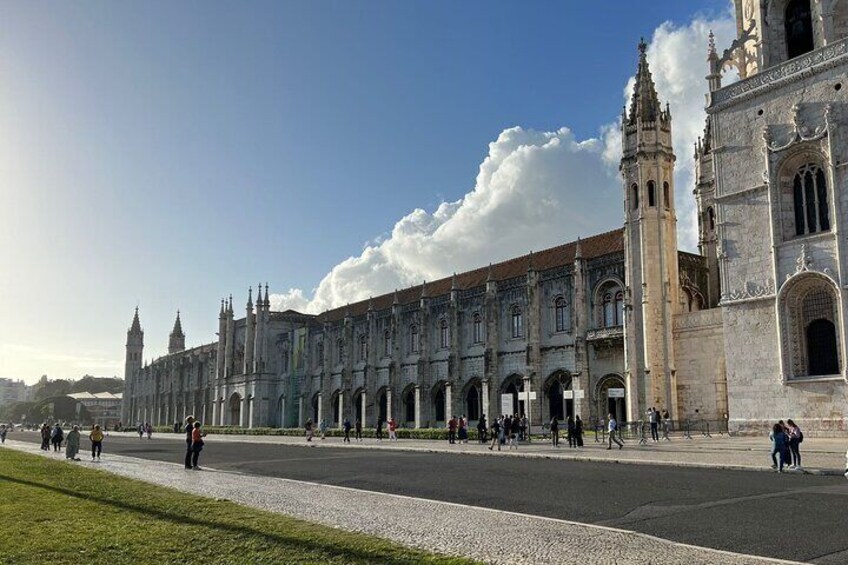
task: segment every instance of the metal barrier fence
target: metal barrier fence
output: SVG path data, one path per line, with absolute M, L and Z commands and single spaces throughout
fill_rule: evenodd
M 656 438 L 654 438 L 649 421 L 643 420 L 619 423 L 617 432 L 619 439 L 629 441 L 638 441 L 639 444 L 643 445 L 654 439 L 658 441 L 671 441 L 673 435 L 690 440 L 694 437 L 701 436 L 711 438 L 714 434 L 721 435 L 728 434 L 727 420 L 688 419 L 686 420 L 663 420 L 657 423 Z M 593 427 L 595 443 L 606 443 L 608 439 L 608 420 L 599 420 Z

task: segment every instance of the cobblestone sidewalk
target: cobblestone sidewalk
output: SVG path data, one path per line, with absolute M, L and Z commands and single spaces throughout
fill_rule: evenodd
M 187 471 L 179 465 L 108 454 L 103 461 L 72 463 L 204 496 L 230 500 L 241 504 L 339 528 L 383 537 L 405 545 L 442 553 L 465 556 L 496 564 L 566 564 L 591 563 L 624 565 L 654 563 L 660 555 L 663 563 L 684 565 L 707 564 L 758 564 L 790 562 L 743 555 L 681 544 L 629 531 L 447 503 L 284 479 L 264 477 L 205 469 L 199 472 Z M 62 453 L 42 452 L 37 444 L 7 440 L 6 447 L 65 461 Z

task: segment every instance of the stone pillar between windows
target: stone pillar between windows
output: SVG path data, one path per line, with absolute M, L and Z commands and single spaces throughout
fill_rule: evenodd
M 298 398 L 298 427 L 302 427 L 305 423 L 304 418 L 304 399 L 302 396 Z
M 453 411 L 452 396 L 452 383 L 448 382 L 445 385 L 445 421 L 448 421 L 453 416 L 452 409 Z
M 415 385 L 414 390 L 414 411 L 415 423 L 414 425 L 416 429 L 421 428 L 421 402 L 420 404 L 421 397 L 420 393 L 421 389 L 420 385 Z
M 489 412 L 489 382 L 487 378 L 482 381 L 482 399 L 481 414 L 486 416 L 487 424 L 492 422 Z
M 360 424 L 364 427 L 367 420 L 367 394 L 365 390 L 362 390 L 360 394 L 361 415 Z
M 387 411 L 386 417 L 387 421 L 392 419 L 393 415 L 392 408 L 392 396 L 393 396 L 391 387 L 387 387 L 386 392 L 386 400 L 387 408 L 386 413 Z
M 338 392 L 338 414 L 334 414 L 334 418 L 336 417 L 338 418 L 339 428 L 340 430 L 343 426 L 344 416 L 345 412 L 344 409 L 344 396 L 345 392 L 343 389 Z
M 251 396 L 247 398 L 248 410 L 248 423 L 247 428 L 253 428 L 254 424 L 255 412 L 254 414 L 255 398 Z
M 248 409 L 248 402 L 246 397 L 243 397 L 240 401 L 239 418 L 239 422 L 233 424 L 243 428 L 246 427 L 246 420 Z

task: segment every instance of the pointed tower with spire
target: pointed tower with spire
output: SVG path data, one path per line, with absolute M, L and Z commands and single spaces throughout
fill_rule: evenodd
M 127 333 L 125 367 L 125 380 L 131 378 L 142 365 L 142 359 L 144 343 L 144 333 L 141 327 L 138 312 L 138 307 L 136 307 L 133 319 L 130 327 Z
M 675 158 L 672 145 L 671 113 L 667 104 L 664 109 L 659 100 L 647 60 L 646 45 L 642 40 L 639 45 L 639 60 L 634 89 L 629 110 L 622 118 L 622 157 L 620 169 L 624 185 L 625 215 L 625 257 L 627 296 L 625 323 L 625 360 L 628 394 L 628 419 L 636 419 L 649 407 L 669 409 L 673 418 L 677 417 L 674 358 L 672 334 L 672 317 L 679 305 L 678 298 L 679 283 L 675 204 L 673 179 Z
M 171 354 L 186 350 L 185 349 L 185 337 L 181 325 L 180 313 L 178 309 L 173 329 L 169 337 L 168 353 Z

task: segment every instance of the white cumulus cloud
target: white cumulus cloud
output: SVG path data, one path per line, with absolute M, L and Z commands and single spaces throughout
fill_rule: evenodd
M 619 227 L 622 223 L 621 187 L 616 170 L 622 146 L 617 122 L 600 125 L 598 138 L 577 140 L 567 127 L 549 133 L 515 127 L 504 130 L 489 146 L 489 153 L 480 166 L 474 188 L 458 201 L 443 203 L 432 212 L 417 208 L 396 222 L 391 232 L 367 244 L 359 255 L 349 257 L 337 265 L 322 279 L 310 298 L 300 288 L 271 296 L 272 306 L 278 310 L 289 308 L 314 313 L 458 272 Z M 728 45 L 736 30 L 731 13 L 715 19 L 697 18 L 685 27 L 666 23 L 655 29 L 647 54 L 660 99 L 671 104 L 676 164 L 676 199 L 678 210 L 680 246 L 685 249 L 696 249 L 697 227 L 694 210 L 692 145 L 703 130 L 707 67 L 706 50 L 708 31 L 713 28 L 718 45 Z M 632 78 L 624 89 L 627 102 L 632 91 Z

